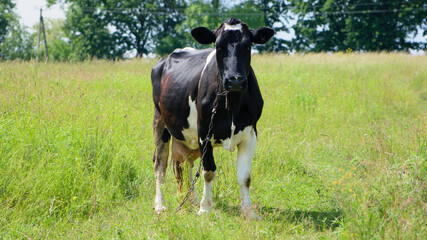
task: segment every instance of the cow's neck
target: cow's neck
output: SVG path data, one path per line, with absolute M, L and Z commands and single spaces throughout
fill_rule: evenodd
M 239 117 L 241 106 L 242 100 L 245 93 L 243 92 L 228 92 L 226 96 L 226 106 L 228 114 L 229 121 L 231 121 L 232 125 L 234 122 L 234 125 Z

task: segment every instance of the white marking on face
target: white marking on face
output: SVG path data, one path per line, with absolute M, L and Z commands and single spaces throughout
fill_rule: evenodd
M 184 128 L 182 132 L 183 135 L 185 140 L 184 144 L 189 148 L 192 149 L 197 149 L 199 146 L 197 142 L 198 137 L 197 126 L 197 115 L 196 102 L 191 100 L 191 96 L 189 96 L 189 102 L 188 102 L 190 110 L 189 115 L 187 118 L 187 121 L 189 125 L 189 128 Z
M 239 22 L 239 24 L 232 25 L 225 23 L 224 26 L 224 31 L 228 31 L 232 30 L 237 31 L 235 30 L 242 31 L 242 26 Z

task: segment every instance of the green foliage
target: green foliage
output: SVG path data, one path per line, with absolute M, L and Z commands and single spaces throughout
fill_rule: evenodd
M 185 38 L 185 46 L 199 47 L 207 47 L 196 43 L 188 33 L 191 29 L 199 26 L 203 26 L 213 30 L 217 28 L 225 19 L 232 17 L 238 18 L 247 24 L 252 30 L 262 26 L 272 27 L 276 31 L 288 31 L 283 22 L 287 19 L 285 15 L 287 11 L 285 1 L 278 0 L 274 1 L 268 1 L 264 0 L 256 1 L 250 0 L 241 2 L 237 4 L 222 4 L 218 1 L 209 2 L 200 0 L 190 1 L 190 5 L 186 8 L 185 13 L 186 18 L 180 26 L 178 30 Z M 254 47 L 260 52 L 283 52 L 287 50 L 286 41 L 285 41 L 275 37 L 264 45 L 258 45 Z
M 203 26 L 213 30 L 217 28 L 223 20 L 219 15 L 224 14 L 225 8 L 223 5 L 219 5 L 215 6 L 211 3 L 206 2 L 201 0 L 195 0 L 190 3 L 189 7 L 185 10 L 186 19 L 184 29 L 191 29 L 199 26 Z
M 160 56 L 168 54 L 177 48 L 190 47 L 203 48 L 212 46 L 202 46 L 194 41 L 189 33 L 191 29 L 200 26 L 216 29 L 222 21 L 230 17 L 236 17 L 247 23 L 250 28 L 255 29 L 261 26 L 272 27 L 277 33 L 289 31 L 285 24 L 289 19 L 296 18 L 296 23 L 292 27 L 295 33 L 295 38 L 289 41 L 280 39 L 278 33 L 266 44 L 253 46 L 259 53 L 274 52 L 286 52 L 294 50 L 298 52 L 345 51 L 349 49 L 356 51 L 409 51 L 409 49 L 422 50 L 427 47 L 427 43 L 410 40 L 422 27 L 424 37 L 427 33 L 426 3 L 422 0 L 385 1 L 361 0 L 293 0 L 289 1 L 279 0 L 251 0 L 227 2 L 216 0 L 151 0 L 147 1 L 131 0 L 88 0 L 47 0 L 48 4 L 67 4 L 66 20 L 61 26 L 62 30 L 54 26 L 47 26 L 60 34 L 48 42 L 52 58 L 57 60 L 118 59 L 135 56 L 141 57 L 153 54 Z M 9 0 L 0 3 L 0 46 L 7 36 L 12 36 L 17 39 L 9 38 L 7 46 L 2 48 L 1 59 L 29 59 L 32 53 L 26 42 L 28 35 L 25 29 L 17 25 L 16 16 L 12 11 L 14 4 Z M 44 48 L 37 53 L 42 56 Z M 12 56 L 7 58 L 6 54 Z
M 72 60 L 71 55 L 72 57 L 72 50 L 71 46 L 68 42 L 63 39 L 53 39 L 52 41 L 48 42 L 48 48 L 49 54 L 50 59 L 58 61 L 65 61 Z M 42 57 L 43 55 L 44 49 L 42 47 L 41 51 Z
M 68 1 L 70 5 L 66 14 L 67 18 L 64 26 L 64 30 L 71 43 L 72 49 L 71 59 L 81 60 L 94 58 L 101 59 L 114 59 L 123 55 L 124 50 L 120 48 L 120 42 L 115 35 L 112 34 L 108 28 L 108 19 L 97 8 L 97 1 Z
M 10 0 L 2 0 L 0 3 L 0 46 L 4 40 L 5 42 L 5 39 L 11 26 L 11 21 L 13 21 L 16 17 L 16 16 L 13 11 L 14 6 L 16 5 Z
M 220 16 L 224 13 L 225 7 L 217 2 L 217 5 L 215 6 L 211 3 L 201 0 L 192 0 L 184 11 L 185 18 L 182 23 L 176 26 L 176 29 L 181 38 L 175 39 L 176 40 L 183 43 L 180 45 L 185 46 L 197 48 L 206 48 L 212 46 L 202 45 L 198 44 L 192 37 L 190 33 L 191 29 L 196 27 L 203 26 L 213 30 L 217 28 L 223 20 Z
M 44 24 L 45 28 L 46 38 L 48 45 L 49 58 L 54 61 L 58 61 L 79 60 L 77 59 L 72 59 L 71 55 L 72 53 L 72 47 L 66 37 L 64 30 L 64 20 L 58 19 L 44 19 Z M 40 59 L 44 59 L 45 55 L 45 51 L 42 32 L 40 38 L 40 46 L 38 55 Z M 39 27 L 39 23 L 34 25 L 33 29 L 35 33 L 32 36 L 33 41 L 35 46 L 37 46 L 38 33 L 37 32 Z
M 219 1 L 210 2 L 199 0 L 187 2 L 183 0 L 164 0 L 138 1 L 117 0 L 97 1 L 68 0 L 58 1 L 51 0 L 50 5 L 59 2 L 70 4 L 65 25 L 65 31 L 72 47 L 72 58 L 81 60 L 93 57 L 107 59 L 122 58 L 126 52 L 135 52 L 138 57 L 145 56 L 150 53 L 155 53 L 159 55 L 165 55 L 177 48 L 189 46 L 200 47 L 191 37 L 189 33 L 192 28 L 200 26 L 205 26 L 211 29 L 216 29 L 222 21 L 231 16 L 242 17 L 253 28 L 266 25 L 273 26 L 278 31 L 286 29 L 282 21 L 285 6 L 284 1 L 246 1 L 236 5 L 225 6 Z M 257 46 L 258 51 L 281 51 L 285 49 L 284 41 L 276 38 L 265 46 Z M 242 13 L 248 9 L 251 9 L 251 14 Z
M 177 37 L 175 27 L 184 17 L 178 12 L 185 7 L 185 1 L 181 0 L 155 0 L 147 1 L 125 0 L 89 1 L 71 0 L 57 1 L 51 0 L 50 4 L 61 2 L 70 4 L 65 25 L 65 29 L 68 37 L 72 45 L 72 58 L 86 59 L 95 57 L 96 58 L 108 59 L 123 58 L 126 51 L 135 51 L 137 57 L 141 57 L 150 53 L 155 52 L 159 54 L 164 54 L 180 44 L 170 40 Z
M 215 157 L 218 169 L 213 185 L 214 210 L 212 214 L 197 215 L 197 207 L 186 203 L 184 211 L 173 213 L 183 196 L 178 194 L 172 168 L 168 168 L 164 190 L 168 211 L 158 217 L 152 209 L 155 189 L 155 182 L 152 158 L 154 147 L 152 131 L 153 106 L 151 96 L 150 70 L 155 60 L 106 61 L 68 63 L 0 62 L 0 239 L 36 239 L 114 239 L 225 239 L 281 239 L 422 239 L 427 230 L 425 224 L 425 195 L 427 144 L 426 100 L 427 56 L 412 56 L 404 54 L 309 54 L 304 56 L 270 55 L 254 55 L 252 61 L 265 102 L 263 114 L 257 127 L 259 137 L 252 167 L 251 195 L 257 213 L 263 218 L 259 221 L 243 220 L 240 216 L 240 200 L 235 168 L 236 154 L 216 148 Z M 196 189 L 200 198 L 203 185 L 200 178 Z
M 0 1 L 0 60 L 12 60 L 17 59 L 22 60 L 26 60 L 30 59 L 33 53 L 32 48 L 30 36 L 27 30 L 24 26 L 19 24 L 19 17 L 12 11 L 15 5 L 11 0 Z
M 423 49 L 426 47 L 425 43 L 419 42 L 412 42 L 406 37 L 416 34 L 417 28 L 427 24 L 427 19 L 426 10 L 427 4 L 422 0 L 389 1 L 383 0 L 378 1 L 370 0 L 323 0 L 319 1 L 315 0 L 304 1 L 298 0 L 292 0 L 290 5 L 296 15 L 297 21 L 293 28 L 295 31 L 295 39 L 292 40 L 292 47 L 298 51 L 312 51 L 316 52 L 325 51 L 344 51 L 349 48 L 358 51 L 407 51 L 410 49 Z M 427 33 L 424 29 L 424 35 Z
M 158 11 L 162 11 L 162 8 L 166 8 L 170 6 L 162 6 L 162 1 L 153 0 L 149 1 L 134 1 L 110 0 L 102 7 L 106 8 L 105 13 L 110 22 L 116 29 L 116 35 L 128 50 L 134 49 L 138 57 L 145 55 L 152 51 L 152 40 L 155 36 L 155 34 L 160 32 L 162 24 L 160 23 L 163 19 L 157 14 L 153 12 Z
M 241 20 L 247 24 L 250 28 L 255 29 L 265 25 L 265 23 L 263 13 L 263 9 L 258 2 L 252 1 L 244 1 L 239 4 L 237 4 L 231 7 L 227 12 L 227 16 L 232 16 Z
M 31 36 L 28 32 L 25 26 L 19 24 L 17 15 L 14 19 L 10 21 L 10 26 L 8 30 L 6 37 L 2 43 L 0 43 L 0 60 L 13 60 L 17 59 L 22 60 L 30 60 L 34 53 L 33 49 Z
M 288 28 L 285 25 L 285 23 L 288 19 L 287 11 L 288 12 L 287 4 L 282 0 L 263 0 L 253 1 L 245 1 L 240 4 L 233 7 L 234 12 L 238 17 L 240 11 L 242 11 L 241 15 L 246 23 L 253 29 L 263 26 L 272 27 L 276 32 L 276 34 L 281 31 L 289 32 Z M 262 53 L 267 52 L 286 52 L 289 48 L 289 42 L 279 38 L 275 35 L 270 41 L 263 45 L 256 45 L 255 47 L 258 51 Z M 247 9 L 250 9 L 249 14 L 247 10 Z

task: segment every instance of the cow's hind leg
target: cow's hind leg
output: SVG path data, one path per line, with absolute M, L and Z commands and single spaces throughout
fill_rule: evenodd
M 186 189 L 190 188 L 193 180 L 192 171 L 193 166 L 196 159 L 200 157 L 200 152 L 198 149 L 194 150 L 189 149 L 183 144 L 176 139 L 172 138 L 172 155 L 171 159 L 174 167 L 174 171 L 175 175 L 178 185 L 178 192 L 186 191 Z M 193 204 L 197 204 L 199 200 L 196 192 L 194 191 L 192 194 Z M 187 176 L 184 177 L 183 171 L 185 171 Z M 183 187 L 184 183 L 184 179 L 187 186 Z
M 155 149 L 153 158 L 154 166 L 156 181 L 155 211 L 159 213 L 165 210 L 166 208 L 164 204 L 164 199 L 162 190 L 162 186 L 164 182 L 165 175 L 167 167 L 167 163 L 169 152 L 169 144 L 171 136 L 165 126 L 157 109 L 155 111 L 153 125 L 155 145 Z
M 180 151 L 180 146 L 179 148 L 180 143 L 174 138 L 172 138 L 172 143 L 171 160 L 173 167 L 175 177 L 177 181 L 178 187 L 178 191 L 182 193 L 183 187 L 183 166 L 185 159 L 181 152 Z

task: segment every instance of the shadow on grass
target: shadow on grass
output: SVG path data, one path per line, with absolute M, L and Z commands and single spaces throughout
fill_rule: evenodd
M 323 211 L 311 211 L 299 210 L 281 209 L 277 207 L 273 207 L 259 206 L 256 211 L 261 217 L 264 221 L 286 221 L 291 223 L 308 225 L 320 231 L 327 229 L 333 230 L 340 226 L 341 219 L 343 218 L 343 212 L 339 209 L 334 209 Z M 217 203 L 217 208 L 221 209 L 224 212 L 226 212 L 231 215 L 237 216 L 241 216 L 241 211 L 239 206 L 230 206 L 225 203 Z

